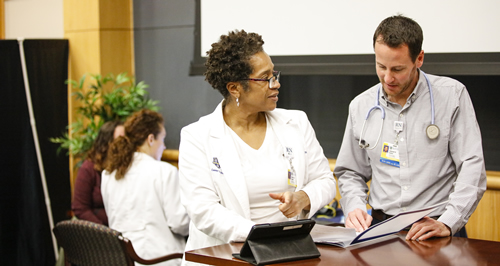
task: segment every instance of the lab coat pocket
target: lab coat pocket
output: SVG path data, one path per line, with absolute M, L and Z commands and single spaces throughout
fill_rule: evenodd
M 130 232 L 136 232 L 145 230 L 146 226 L 146 222 L 144 221 L 135 221 L 131 222 L 131 221 L 127 219 L 122 222 L 115 225 L 113 228 L 114 229 L 118 231 L 123 233 Z
M 213 184 L 213 188 L 220 204 L 230 210 L 234 210 L 242 215 L 243 211 L 240 205 L 240 201 L 245 201 L 248 197 L 245 184 L 244 179 L 239 179 L 233 176 L 232 175 L 232 179 L 228 180 L 229 177 L 222 173 L 214 172 L 211 173 Z M 248 206 L 248 203 L 245 203 L 244 206 Z
M 415 141 L 413 144 L 416 146 L 417 156 L 418 159 L 432 159 L 444 157 L 448 153 L 449 131 L 449 127 L 447 124 L 436 121 L 436 125 L 438 126 L 440 131 L 438 137 L 435 139 L 431 139 L 427 136 L 426 129 L 430 124 L 429 120 L 424 122 L 420 121 L 415 124 Z
M 222 189 L 227 188 L 227 183 L 225 179 L 225 177 L 222 171 L 216 171 L 212 170 L 211 175 L 213 187 L 213 189 L 219 199 L 220 203 L 223 205 L 224 205 L 223 198 L 223 193 Z

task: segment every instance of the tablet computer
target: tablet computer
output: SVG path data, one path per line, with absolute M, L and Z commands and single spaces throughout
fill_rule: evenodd
M 303 259 L 316 258 L 320 256 L 319 252 L 309 233 L 315 224 L 315 220 L 306 219 L 302 220 L 275 223 L 257 224 L 253 226 L 246 240 L 239 253 L 233 254 L 233 257 L 244 260 L 255 265 L 269 264 L 297 260 Z

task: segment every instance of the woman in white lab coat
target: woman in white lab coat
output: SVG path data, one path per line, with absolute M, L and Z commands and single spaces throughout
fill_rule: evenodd
M 109 227 L 121 232 L 126 237 L 131 240 L 135 250 L 139 256 L 145 259 L 150 259 L 173 253 L 183 253 L 185 245 L 185 237 L 188 232 L 189 217 L 180 202 L 177 168 L 165 162 L 160 161 L 161 155 L 165 148 L 164 141 L 166 134 L 161 114 L 148 110 L 142 110 L 129 117 L 125 123 L 125 136 L 117 138 L 112 144 L 108 155 L 108 165 L 102 175 L 101 191 L 109 223 Z M 180 259 L 168 261 L 160 265 L 180 265 Z
M 183 128 L 181 134 L 179 161 L 181 193 L 181 200 L 191 218 L 190 231 L 186 250 L 190 250 L 235 241 L 244 241 L 254 223 L 279 222 L 295 219 L 311 218 L 314 213 L 332 200 L 336 191 L 335 182 L 327 160 L 311 126 L 304 112 L 276 108 L 280 86 L 279 79 L 280 73 L 275 70 L 271 59 L 262 48 L 263 42 L 260 35 L 243 31 L 235 31 L 221 37 L 218 43 L 212 44 L 212 49 L 208 52 L 206 80 L 225 97 L 212 114 L 202 117 L 199 121 Z

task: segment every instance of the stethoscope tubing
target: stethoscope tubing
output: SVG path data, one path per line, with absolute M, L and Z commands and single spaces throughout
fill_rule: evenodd
M 434 125 L 435 123 L 435 113 L 434 104 L 433 91 L 429 80 L 426 74 L 422 71 L 420 71 L 424 76 L 426 80 L 428 87 L 430 95 L 431 109 L 431 125 Z
M 379 88 L 377 91 L 377 95 L 376 99 L 375 104 L 374 106 L 370 108 L 366 115 L 361 131 L 360 139 L 358 145 L 363 149 L 369 149 L 369 150 L 373 149 L 377 146 L 380 139 L 383 127 L 383 125 L 385 117 L 385 111 L 379 102 L 381 84 Z M 369 148 L 370 144 L 364 144 L 364 140 L 362 138 L 366 124 L 367 121 L 371 112 L 376 109 L 379 109 L 381 112 L 381 125 L 377 139 L 377 141 L 373 147 Z
M 366 115 L 363 123 L 359 140 L 358 144 L 359 144 L 360 148 L 369 150 L 373 149 L 377 146 L 381 136 L 383 125 L 385 118 L 385 112 L 384 108 L 380 104 L 380 92 L 382 89 L 382 85 L 381 83 L 377 91 L 377 96 L 375 101 L 375 105 L 369 109 Z M 381 110 L 381 116 L 382 122 L 377 140 L 374 146 L 370 148 L 370 144 L 365 144 L 365 140 L 363 140 L 364 130 L 368 119 L 371 113 L 375 108 Z M 424 76 L 426 80 L 428 87 L 430 95 L 431 109 L 431 125 L 435 125 L 435 116 L 434 101 L 432 88 L 429 80 L 427 76 L 424 72 L 420 70 L 420 71 Z

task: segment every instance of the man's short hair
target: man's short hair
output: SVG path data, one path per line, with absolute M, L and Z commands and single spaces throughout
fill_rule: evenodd
M 382 43 L 392 48 L 396 48 L 402 45 L 408 45 L 411 60 L 414 62 L 416 60 L 422 49 L 423 37 L 423 32 L 419 24 L 410 18 L 400 15 L 392 16 L 385 19 L 380 23 L 375 32 L 373 38 L 373 47 L 375 47 L 376 42 Z

